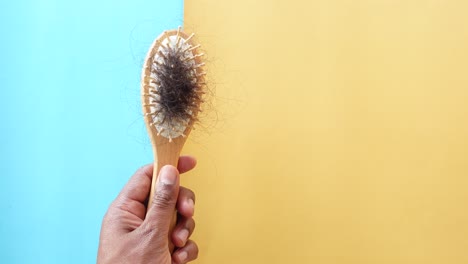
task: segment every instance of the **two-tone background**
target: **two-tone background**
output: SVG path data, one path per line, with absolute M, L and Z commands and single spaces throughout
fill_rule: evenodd
M 0 211 L 0 263 L 94 263 L 101 221 L 108 205 L 135 170 L 153 159 L 140 111 L 139 80 L 142 61 L 151 42 L 161 31 L 183 25 L 190 32 L 195 32 L 208 55 L 208 73 L 215 95 L 213 99 L 214 113 L 207 113 L 206 126 L 194 131 L 183 152 L 198 156 L 198 169 L 183 176 L 182 183 L 197 192 L 196 229 L 194 236 L 200 247 L 199 263 L 357 263 L 468 263 L 468 18 L 468 3 L 454 0 L 256 1 L 88 1 L 21 0 L 0 3 Z

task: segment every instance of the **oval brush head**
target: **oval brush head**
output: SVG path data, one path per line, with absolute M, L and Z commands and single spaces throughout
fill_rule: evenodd
M 198 52 L 200 46 L 193 43 L 193 35 L 188 35 L 181 31 L 180 26 L 177 30 L 165 31 L 154 41 L 145 60 L 143 68 L 141 85 L 142 101 L 145 122 L 152 142 L 155 163 L 150 197 L 154 196 L 154 188 L 157 176 L 161 167 L 165 165 L 177 166 L 179 156 L 186 139 L 190 132 L 199 112 L 205 85 L 204 79 L 203 64 L 201 58 L 203 54 Z M 148 209 L 149 208 L 153 199 L 149 199 Z

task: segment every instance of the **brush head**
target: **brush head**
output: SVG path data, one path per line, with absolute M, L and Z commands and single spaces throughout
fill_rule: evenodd
M 149 129 L 154 130 L 157 136 L 161 136 L 170 141 L 181 136 L 184 138 L 197 119 L 204 92 L 204 73 L 202 68 L 204 64 L 201 60 L 202 53 L 199 53 L 199 45 L 195 45 L 192 40 L 194 35 L 187 35 L 179 29 L 178 30 L 166 31 L 155 40 L 147 56 L 143 70 L 142 77 L 142 88 L 143 112 L 146 116 L 145 120 Z

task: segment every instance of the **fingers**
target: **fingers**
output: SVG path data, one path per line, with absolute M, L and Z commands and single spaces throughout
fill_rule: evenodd
M 153 164 L 148 164 L 138 169 L 125 186 L 119 195 L 121 197 L 126 198 L 137 201 L 141 203 L 144 203 L 148 197 L 150 190 L 151 182 L 153 175 Z M 196 158 L 189 156 L 180 156 L 178 163 L 178 170 L 180 173 L 184 173 L 194 168 L 196 164 Z
M 130 200 L 134 200 L 139 202 L 144 203 L 147 198 L 149 194 L 151 183 L 153 171 L 153 164 L 149 164 L 139 168 L 124 187 L 118 197 L 126 198 Z
M 172 235 L 172 240 L 173 244 L 177 247 L 183 247 L 187 243 L 188 239 L 192 234 L 194 230 L 195 226 L 195 222 L 194 222 L 193 218 L 180 218 L 177 225 L 174 229 Z
M 198 247 L 194 241 L 189 240 L 185 246 L 175 251 L 172 256 L 174 263 L 179 264 L 183 264 L 196 259 L 198 256 Z
M 195 195 L 193 191 L 184 187 L 180 187 L 178 200 L 177 203 L 177 209 L 179 214 L 185 217 L 191 217 L 194 215 L 194 211 Z
M 196 166 L 196 162 L 197 163 L 195 158 L 191 156 L 181 156 L 179 159 L 177 168 L 181 174 L 191 170 Z
M 175 167 L 169 165 L 161 168 L 158 179 L 157 179 L 155 195 L 149 199 L 153 199 L 151 209 L 150 207 L 146 218 L 144 224 L 150 229 L 156 230 L 162 237 L 167 237 L 172 219 L 174 213 L 179 191 L 179 173 Z
M 121 192 L 118 207 L 140 218 L 142 222 L 139 229 L 144 232 L 150 232 L 160 238 L 166 237 L 166 242 L 169 235 L 169 231 L 176 208 L 180 208 L 180 213 L 181 219 L 192 217 L 194 210 L 193 211 L 195 195 L 191 191 L 185 188 L 180 189 L 179 184 L 179 172 L 184 173 L 194 168 L 196 164 L 195 158 L 188 156 L 180 156 L 177 169 L 173 166 L 166 166 L 162 167 L 156 182 L 154 197 L 148 197 L 151 187 L 151 182 L 153 175 L 153 165 L 147 165 L 138 170 Z M 179 245 L 184 245 L 193 230 L 194 223 L 184 222 L 184 225 L 187 229 L 188 233 L 187 238 L 184 239 L 186 231 L 182 232 L 182 239 L 178 240 Z M 145 204 L 148 199 L 152 199 L 150 208 L 147 208 L 147 214 L 145 208 Z M 181 194 L 181 198 L 179 202 L 179 191 Z

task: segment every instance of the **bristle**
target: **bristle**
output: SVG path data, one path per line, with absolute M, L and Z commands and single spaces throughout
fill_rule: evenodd
M 161 44 L 153 57 L 149 80 L 151 84 L 155 84 L 156 86 L 151 86 L 144 95 L 155 100 L 143 106 L 152 108 L 150 110 L 153 121 L 151 124 L 157 126 L 158 133 L 166 136 L 171 142 L 172 139 L 182 135 L 187 125 L 195 120 L 194 116 L 199 112 L 199 106 L 202 101 L 202 87 L 204 84 L 202 77 L 206 74 L 199 69 L 205 65 L 196 60 L 204 55 L 191 52 L 200 47 L 200 45 L 192 46 L 189 41 L 195 35 L 193 34 L 184 39 L 179 29 L 175 35 L 175 39 L 170 37 L 167 32 L 164 33 L 165 39 L 159 42 Z
M 180 28 L 176 31 L 168 32 L 164 32 L 162 38 L 156 40 L 156 46 L 148 65 L 150 65 L 149 72 L 146 76 L 148 83 L 144 85 L 145 89 L 143 96 L 148 98 L 144 106 L 151 119 L 150 125 L 155 127 L 158 135 L 161 135 L 169 139 L 169 141 L 180 136 L 185 136 L 183 132 L 189 124 L 194 122 L 199 111 L 202 100 L 205 83 L 203 77 L 207 74 L 201 69 L 205 64 L 198 59 L 205 54 L 195 52 L 201 45 L 192 45 L 191 39 L 194 37 L 194 33 L 187 37 Z
M 165 59 L 166 59 L 166 57 L 162 51 L 158 51 L 158 55 Z
M 193 46 L 188 46 L 185 50 L 184 48 L 183 52 L 192 51 L 196 49 L 201 47 L 200 43 L 199 45 Z
M 176 42 L 175 47 L 177 48 L 179 47 L 179 43 L 181 38 L 180 37 L 180 31 L 181 27 L 178 27 L 177 32 L 176 38 Z
M 195 55 L 185 58 L 184 61 L 195 60 L 193 59 L 198 58 L 204 56 L 204 54 L 202 53 L 200 54 Z

